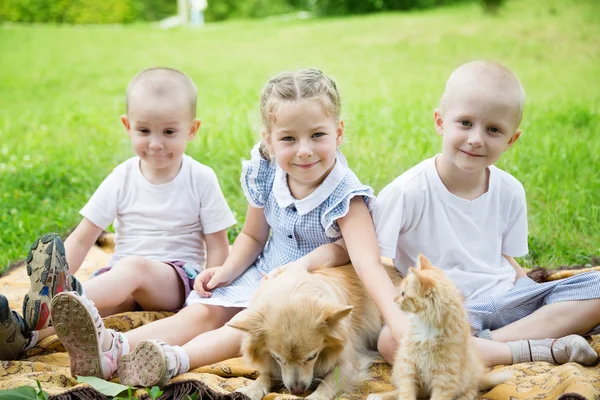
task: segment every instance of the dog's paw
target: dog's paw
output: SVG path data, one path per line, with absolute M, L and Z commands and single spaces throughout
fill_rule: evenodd
M 332 400 L 336 397 L 334 393 L 319 393 L 318 390 L 317 390 L 305 398 L 305 400 Z
M 244 394 L 252 400 L 260 400 L 268 393 L 268 389 L 261 385 L 251 384 L 250 385 L 236 389 L 238 390 L 235 391 Z
M 398 391 L 390 391 L 392 392 L 374 393 L 370 394 L 367 398 L 367 400 L 390 400 L 403 399 L 403 397 L 399 395 Z

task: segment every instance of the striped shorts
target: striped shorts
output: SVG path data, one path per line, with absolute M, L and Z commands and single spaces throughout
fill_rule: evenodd
M 468 312 L 468 318 L 474 335 L 485 329 L 493 330 L 498 329 L 525 317 L 531 314 L 543 306 L 559 302 L 595 299 L 600 298 L 600 272 L 593 271 L 576 275 L 568 278 L 542 283 L 537 283 L 528 277 L 519 278 L 512 289 L 503 295 L 495 297 L 483 297 L 466 301 L 465 306 Z M 600 326 L 596 326 L 588 335 L 600 333 Z

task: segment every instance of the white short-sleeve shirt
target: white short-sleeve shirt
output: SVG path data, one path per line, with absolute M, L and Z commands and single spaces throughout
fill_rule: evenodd
M 184 261 L 204 266 L 206 257 L 205 242 L 205 234 L 216 233 L 237 223 L 222 193 L 215 173 L 211 168 L 198 162 L 187 155 L 183 155 L 182 167 L 176 177 L 168 183 L 156 185 L 149 182 L 141 173 L 139 157 L 133 157 L 116 167 L 112 172 L 101 184 L 80 213 L 97 226 L 104 229 L 114 222 L 116 248 L 109 265 L 113 265 L 119 260 L 128 255 L 136 255 L 159 261 Z
M 508 173 L 493 166 L 489 167 L 490 173 L 488 191 L 478 198 L 472 201 L 459 198 L 448 191 L 438 175 L 434 157 L 423 161 L 401 175 L 381 191 L 376 201 L 374 219 L 379 246 L 383 256 L 392 258 L 399 271 L 405 274 L 410 266 L 414 266 L 420 252 L 429 258 L 433 264 L 442 269 L 458 287 L 466 299 L 503 294 L 512 288 L 516 272 L 503 255 L 515 257 L 525 256 L 528 252 L 527 237 L 528 233 L 525 191 L 521 183 Z

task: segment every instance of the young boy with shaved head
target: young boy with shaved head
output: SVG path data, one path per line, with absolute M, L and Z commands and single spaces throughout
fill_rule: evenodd
M 434 115 L 435 129 L 442 138 L 442 152 L 405 172 L 385 188 L 377 198 L 374 220 L 378 241 L 382 255 L 393 259 L 396 267 L 403 273 L 415 264 L 421 252 L 446 273 L 462 292 L 475 340 L 483 360 L 489 365 L 542 361 L 556 363 L 577 362 L 588 366 L 596 363 L 599 357 L 582 336 L 600 333 L 600 273 L 592 272 L 557 281 L 538 284 L 528 278 L 514 258 L 528 254 L 528 229 L 525 191 L 520 182 L 508 173 L 494 166 L 497 160 L 514 145 L 521 135 L 519 127 L 522 118 L 525 95 L 521 84 L 513 72 L 496 62 L 473 61 L 461 66 L 452 73 Z M 397 321 L 388 321 L 389 327 L 383 328 L 378 344 L 379 350 L 386 359 L 391 362 L 407 316 L 399 315 Z
M 236 223 L 234 217 L 223 195 L 214 170 L 185 154 L 187 143 L 194 139 L 201 123 L 196 117 L 196 86 L 186 74 L 172 68 L 151 68 L 138 73 L 128 85 L 126 95 L 126 113 L 121 119 L 136 155 L 117 166 L 101 184 L 80 212 L 84 218 L 64 242 L 55 234 L 45 234 L 33 244 L 27 261 L 32 286 L 24 301 L 22 317 L 10 309 L 5 297 L 0 295 L 0 360 L 15 359 L 40 339 L 56 331 L 68 336 L 64 346 L 72 345 L 69 340 L 86 340 L 93 335 L 94 326 L 88 327 L 90 332 L 59 332 L 63 327 L 59 323 L 50 328 L 50 302 L 56 294 L 65 291 L 75 291 L 94 303 L 102 315 L 135 310 L 171 311 L 181 309 L 194 284 L 195 277 L 203 268 L 220 266 L 228 256 L 229 246 L 226 229 Z M 121 334 L 105 335 L 99 343 L 89 343 L 102 359 L 102 370 L 110 370 L 120 354 L 128 353 L 130 341 L 134 346 L 139 338 L 154 337 L 177 342 L 190 340 L 180 336 L 191 320 L 204 318 L 207 322 L 190 335 L 194 336 L 206 329 L 219 327 L 229 319 L 229 315 L 213 315 L 208 305 L 205 309 L 196 308 L 174 318 L 158 321 L 149 328 L 144 326 L 125 337 Z M 108 266 L 99 270 L 94 278 L 82 284 L 73 276 L 99 236 L 112 222 L 115 232 L 115 251 Z

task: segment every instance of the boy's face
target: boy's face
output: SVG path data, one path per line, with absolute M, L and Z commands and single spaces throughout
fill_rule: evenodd
M 180 169 L 182 155 L 185 151 L 187 142 L 194 138 L 201 122 L 192 118 L 189 101 L 183 96 L 168 96 L 159 97 L 146 93 L 141 93 L 130 98 L 128 115 L 120 117 L 132 141 L 133 151 L 142 159 L 142 170 L 147 169 L 151 170 L 155 173 L 169 174 Z
M 446 100 L 443 112 L 438 109 L 435 110 L 434 117 L 437 133 L 443 137 L 442 157 L 453 164 L 459 169 L 466 172 L 481 172 L 498 160 L 504 151 L 508 150 L 521 134 L 518 128 L 518 106 L 514 100 L 500 93 L 494 93 L 473 87 L 460 89 L 460 93 L 455 93 Z

